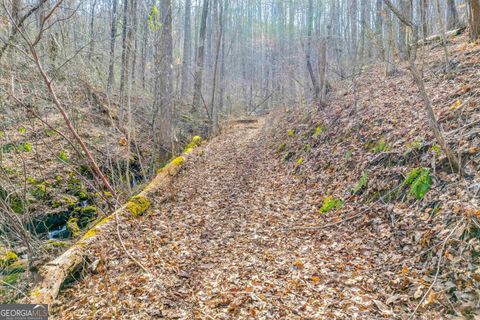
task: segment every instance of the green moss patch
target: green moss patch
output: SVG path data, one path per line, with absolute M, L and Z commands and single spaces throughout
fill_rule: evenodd
M 326 213 L 331 211 L 334 210 L 338 210 L 344 207 L 344 201 L 340 199 L 333 198 L 332 196 L 328 196 L 324 199 L 321 209 L 320 207 L 320 212 L 322 213 Z
M 133 217 L 138 217 L 142 215 L 150 208 L 151 204 L 150 199 L 149 201 L 146 197 L 138 195 L 134 197 L 127 203 L 126 207 Z

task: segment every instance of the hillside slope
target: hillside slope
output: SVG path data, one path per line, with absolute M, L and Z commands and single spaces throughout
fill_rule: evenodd
M 478 86 L 476 82 L 480 70 L 479 45 L 466 45 L 464 38 L 457 38 L 449 46 L 455 66 L 449 79 L 440 72 L 442 48 L 430 48 L 424 69 L 428 92 L 434 99 L 436 113 L 452 147 L 463 159 L 466 174 L 461 177 L 452 172 L 428 129 L 416 90 L 407 72 L 385 79 L 379 66 L 366 67 L 358 80 L 359 113 L 355 115 L 351 81 L 338 84 L 326 109 L 292 109 L 269 115 L 254 122 L 236 123 L 206 145 L 196 151 L 170 187 L 160 191 L 148 214 L 119 227 L 126 249 L 151 272 L 146 273 L 130 260 L 115 239 L 115 229 L 103 235 L 90 252 L 94 261 L 82 280 L 67 287 L 55 307 L 55 319 L 100 318 L 150 319 L 471 319 L 477 318 L 480 284 L 480 233 L 478 197 L 480 153 Z

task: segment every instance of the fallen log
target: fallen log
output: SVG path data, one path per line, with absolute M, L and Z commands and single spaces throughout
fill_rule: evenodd
M 140 216 L 147 211 L 151 204 L 153 196 L 163 187 L 168 185 L 184 164 L 188 156 L 193 150 L 201 144 L 202 140 L 199 136 L 195 136 L 192 141 L 185 149 L 182 155 L 174 159 L 166 166 L 160 170 L 155 178 L 141 193 L 134 197 L 111 215 L 98 222 L 95 226 L 85 233 L 81 239 L 60 256 L 48 263 L 42 266 L 39 272 L 39 281 L 30 294 L 30 302 L 36 304 L 52 304 L 58 295 L 61 286 L 68 277 L 82 268 L 87 257 L 87 250 L 98 238 L 105 230 L 116 223 L 115 215 L 117 215 L 119 221 L 123 221 Z
M 426 45 L 430 44 L 434 42 L 439 41 L 442 39 L 442 34 L 437 34 L 426 38 L 424 42 L 424 40 L 420 40 L 418 43 L 419 46 Z M 446 32 L 445 35 L 447 39 L 452 37 L 457 36 L 463 33 L 466 29 L 466 27 L 463 27 L 456 29 Z

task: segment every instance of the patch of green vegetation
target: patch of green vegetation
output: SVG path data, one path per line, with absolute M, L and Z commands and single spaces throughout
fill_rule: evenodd
M 3 170 L 6 174 L 11 175 L 19 175 L 20 173 L 20 171 L 14 168 L 13 168 L 6 166 L 0 166 L 0 170 Z
M 44 130 L 46 136 L 51 137 L 55 135 L 57 133 L 53 130 L 47 129 Z
M 389 145 L 385 140 L 382 139 L 378 141 L 373 148 L 373 153 L 377 154 L 382 152 L 386 152 L 390 150 L 390 146 Z
M 296 163 L 298 166 L 303 164 L 304 160 L 303 156 L 302 158 L 301 156 L 296 162 Z
M 76 237 L 80 235 L 81 234 L 81 230 L 78 224 L 78 218 L 72 217 L 67 222 L 67 229 L 73 237 Z
M 16 145 L 13 143 L 7 143 L 3 145 L 2 145 L 1 149 L 3 153 L 9 153 L 16 150 Z
M 327 196 L 324 200 L 320 209 L 320 210 L 321 213 L 325 213 L 329 212 L 333 210 L 338 210 L 344 207 L 344 201 L 340 199 L 333 198 L 332 196 Z
M 441 155 L 441 147 L 435 144 L 431 146 L 430 150 L 434 155 L 438 157 L 439 156 Z
M 2 145 L 1 149 L 3 153 L 10 153 L 14 151 L 23 152 L 31 152 L 32 150 L 32 144 L 29 142 L 24 142 L 26 143 L 17 144 L 11 143 L 7 143 L 3 145 Z
M 21 278 L 22 274 L 23 273 L 13 273 L 11 274 L 5 275 L 2 280 L 6 283 L 12 285 L 14 284 Z
M 150 208 L 151 202 L 146 197 L 138 195 L 134 197 L 127 203 L 126 207 L 133 217 L 138 217 L 142 215 Z
M 12 251 L 5 251 L 0 257 L 0 266 L 1 266 L 5 267 L 10 265 L 19 259 L 16 253 Z
M 363 189 L 367 187 L 368 187 L 368 173 L 364 171 L 362 174 L 362 175 L 354 189 L 352 191 L 353 194 L 357 194 L 358 193 Z
M 407 144 L 406 146 L 408 150 L 420 150 L 423 144 L 423 143 L 421 138 L 416 138 L 415 140 Z
M 287 134 L 288 136 L 293 138 L 295 135 L 295 134 L 294 130 L 289 129 L 288 131 L 287 129 Z
M 303 150 L 305 153 L 309 153 L 311 151 L 311 147 L 310 144 L 306 144 L 303 146 Z
M 2 273 L 5 274 L 11 274 L 18 273 L 22 273 L 27 271 L 27 265 L 25 261 L 26 260 L 20 261 L 20 260 L 12 263 L 3 269 Z
M 48 198 L 49 198 L 48 188 L 48 184 L 45 182 L 37 182 L 34 187 L 33 190 L 30 191 L 31 195 L 37 199 L 38 200 L 45 200 Z
M 324 131 L 323 125 L 322 127 L 321 125 L 316 127 L 315 131 L 312 136 L 313 139 L 317 139 Z
M 410 171 L 405 179 L 404 183 L 410 187 L 410 194 L 414 196 L 418 200 L 422 199 L 430 189 L 433 183 L 430 174 L 430 169 L 426 168 L 416 168 Z
M 68 162 L 69 158 L 67 152 L 63 150 L 62 151 L 61 150 L 57 156 L 60 160 L 64 162 Z
M 48 240 L 43 246 L 43 248 L 47 251 L 55 251 L 64 248 L 68 247 L 70 244 L 70 243 L 66 241 L 52 240 Z
M 26 128 L 24 127 L 20 127 L 16 130 L 20 133 L 25 133 L 26 132 Z
M 283 152 L 283 150 L 284 152 L 287 146 L 286 143 L 280 143 L 277 147 L 276 153 L 279 154 Z

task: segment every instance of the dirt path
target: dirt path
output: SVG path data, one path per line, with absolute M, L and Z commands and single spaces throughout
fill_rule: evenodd
M 340 231 L 300 232 L 286 232 L 281 229 L 308 220 L 321 225 L 318 210 L 319 200 L 313 187 L 295 178 L 278 164 L 264 138 L 264 119 L 257 123 L 238 125 L 203 148 L 179 175 L 169 190 L 163 190 L 158 197 L 151 214 L 122 227 L 122 235 L 128 248 L 154 275 L 147 275 L 128 259 L 114 238 L 102 240 L 93 250 L 101 258 L 95 271 L 62 294 L 56 315 L 56 319 L 109 319 L 113 317 L 127 319 L 370 319 L 392 318 L 388 310 L 382 315 L 373 301 L 385 295 L 376 279 L 377 275 L 367 270 L 387 248 L 385 240 L 368 230 L 359 232 L 353 238 L 352 231 L 345 227 Z

